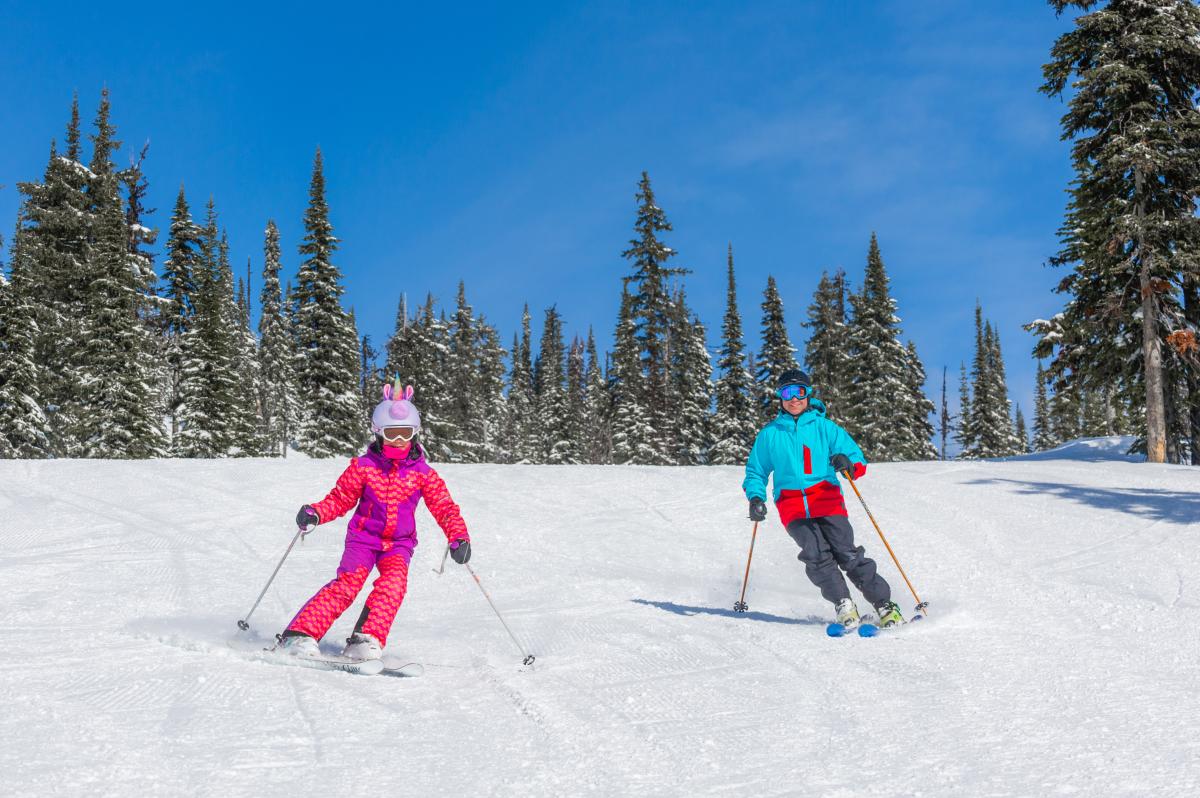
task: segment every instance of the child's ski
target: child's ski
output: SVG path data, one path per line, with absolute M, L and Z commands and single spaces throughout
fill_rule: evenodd
M 274 649 L 263 649 L 264 655 L 258 658 L 264 661 L 279 664 L 326 670 L 341 671 L 361 675 L 376 675 L 384 671 L 384 663 L 380 660 L 355 660 L 334 655 L 323 655 L 319 657 L 297 656 L 280 652 Z
M 412 662 L 406 662 L 397 658 L 386 658 L 382 661 L 383 667 L 380 673 L 384 676 L 399 677 L 418 677 L 424 675 L 424 667 L 420 663 Z

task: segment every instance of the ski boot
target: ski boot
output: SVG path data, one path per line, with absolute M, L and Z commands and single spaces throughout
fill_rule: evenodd
M 861 621 L 860 615 L 854 602 L 851 598 L 847 598 L 840 601 L 835 605 L 836 619 L 836 623 L 840 624 L 847 630 L 854 629 L 860 625 Z
M 899 606 L 894 602 L 888 601 L 880 604 L 876 607 L 879 617 L 878 625 L 882 628 L 886 628 L 898 625 L 904 623 Z
M 276 648 L 284 653 L 294 656 L 305 657 L 317 657 L 321 654 L 317 640 L 307 634 L 292 630 L 286 630 L 277 637 L 278 642 Z
M 379 642 L 374 636 L 355 631 L 347 640 L 347 644 L 342 653 L 345 658 L 362 661 L 382 659 L 382 647 Z

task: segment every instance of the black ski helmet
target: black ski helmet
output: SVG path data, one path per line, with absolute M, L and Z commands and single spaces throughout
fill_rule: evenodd
M 803 371 L 796 369 L 792 369 L 784 372 L 780 375 L 777 381 L 777 389 L 781 389 L 788 385 L 801 385 L 811 388 L 811 382 L 809 376 Z

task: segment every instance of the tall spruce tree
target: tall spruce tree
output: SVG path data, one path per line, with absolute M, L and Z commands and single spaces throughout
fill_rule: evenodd
M 1047 375 L 1039 359 L 1037 367 L 1036 379 L 1032 451 L 1042 451 L 1050 449 L 1058 444 L 1051 430 L 1050 407 L 1047 394 Z
M 959 446 L 959 458 L 965 457 L 975 446 L 975 434 L 971 424 L 971 396 L 967 371 L 965 363 L 960 363 L 960 380 L 959 413 L 955 439 Z
M 537 443 L 531 348 L 531 315 L 526 304 L 522 313 L 520 338 L 514 338 L 507 399 L 508 423 L 508 448 L 512 462 L 529 463 L 538 462 L 540 453 Z
M 540 462 L 559 464 L 574 462 L 576 455 L 567 434 L 567 420 L 568 402 L 565 369 L 566 354 L 564 341 L 562 319 L 554 306 L 546 310 L 539 350 L 534 366 L 534 388 L 536 399 L 538 427 L 541 439 L 540 452 Z
M 301 449 L 313 457 L 349 456 L 357 452 L 367 436 L 358 390 L 358 335 L 340 301 L 343 291 L 340 271 L 332 260 L 338 241 L 333 232 L 326 200 L 322 153 L 319 148 L 315 155 L 308 205 L 304 218 L 305 235 L 299 251 L 303 259 L 296 282 L 297 381 L 300 395 L 306 406 L 299 436 Z
M 1036 321 L 1030 326 L 1042 335 L 1034 354 L 1053 357 L 1049 370 L 1065 388 L 1077 382 L 1093 389 L 1124 382 L 1133 384 L 1143 410 L 1148 461 L 1163 462 L 1168 458 L 1168 416 L 1173 374 L 1182 372 L 1164 339 L 1188 328 L 1182 305 L 1187 279 L 1197 275 L 1200 222 L 1196 216 L 1197 187 L 1200 183 L 1200 113 L 1195 102 L 1200 89 L 1200 6 L 1168 0 L 1112 0 L 1102 5 L 1095 0 L 1049 0 L 1059 14 L 1072 6 L 1086 12 L 1076 18 L 1074 28 L 1058 38 L 1043 69 L 1045 95 L 1062 98 L 1070 91 L 1067 113 L 1062 118 L 1063 138 L 1073 140 L 1072 161 L 1076 174 L 1060 236 L 1062 247 L 1051 263 L 1073 268 L 1056 289 L 1069 297 L 1057 324 Z
M 291 330 L 284 312 L 283 296 L 280 283 L 281 251 L 278 227 L 273 220 L 269 220 L 264 235 L 264 256 L 263 277 L 260 301 L 258 364 L 259 382 L 260 433 L 263 444 L 262 453 L 271 456 L 286 455 L 291 441 L 296 432 L 299 415 L 299 406 L 294 368 L 295 354 Z
M 851 359 L 851 380 L 844 424 L 870 460 L 893 460 L 902 458 L 906 441 L 910 440 L 912 415 L 881 412 L 882 408 L 890 407 L 896 397 L 911 389 L 908 380 L 909 360 L 907 351 L 899 341 L 900 331 L 895 302 L 890 296 L 889 281 L 876 238 L 872 232 L 869 248 L 865 278 L 861 293 L 850 296 L 853 317 L 849 339 Z
M 479 408 L 472 415 L 472 439 L 478 442 L 477 450 L 480 462 L 494 463 L 507 462 L 509 457 L 506 423 L 508 417 L 507 400 L 504 394 L 505 369 L 504 360 L 507 355 L 500 341 L 499 332 L 481 315 L 476 318 L 477 384 L 477 396 Z
M 6 281 L 0 265 L 0 459 L 19 458 L 41 458 L 50 455 L 50 435 L 49 422 L 41 401 L 41 367 L 36 359 L 37 327 L 36 322 L 37 310 L 30 295 L 30 259 L 23 249 L 24 226 L 19 219 L 11 253 L 10 279 Z
M 608 391 L 600 361 L 593 331 L 590 327 L 586 346 L 587 362 L 585 385 L 586 394 L 584 422 L 585 441 L 583 454 L 585 463 L 605 464 L 612 462 L 612 438 L 608 412 L 610 407 L 610 401 Z
M 457 432 L 456 437 L 448 442 L 454 460 L 461 462 L 481 462 L 485 459 L 480 451 L 477 426 L 481 414 L 490 412 L 490 408 L 481 405 L 477 400 L 479 391 L 478 346 L 476 322 L 473 309 L 467 301 L 464 282 L 459 281 L 455 312 L 449 325 L 446 375 L 449 383 L 447 395 L 447 419 Z
M 685 293 L 681 288 L 674 301 L 674 315 L 672 327 L 672 383 L 674 432 L 675 432 L 674 462 L 681 465 L 700 465 L 707 462 L 711 445 L 711 417 L 714 389 L 711 377 L 712 373 L 711 358 L 706 345 L 706 332 L 704 326 L 687 305 Z
M 633 463 L 664 464 L 671 462 L 670 375 L 668 341 L 672 303 L 668 283 L 671 277 L 688 273 L 687 269 L 666 266 L 667 261 L 677 253 L 659 240 L 659 234 L 673 230 L 664 211 L 658 205 L 647 173 L 643 171 L 637 195 L 638 209 L 634 227 L 636 235 L 622 254 L 631 263 L 631 272 L 625 280 L 632 286 L 629 313 L 634 325 L 643 377 L 641 395 L 638 402 L 646 414 L 645 424 L 636 427 L 637 433 L 649 432 L 649 439 L 635 441 Z
M 1020 446 L 1018 453 L 1024 453 L 1030 451 L 1028 433 L 1024 416 L 1018 403 L 1015 408 L 1014 427 L 1014 434 Z
M 623 290 L 614 339 L 614 349 L 609 378 L 609 392 L 612 403 L 611 415 L 612 419 L 613 459 L 616 464 L 649 464 L 664 462 L 661 453 L 654 443 L 654 430 L 651 424 L 651 411 L 642 403 L 646 392 L 634 314 L 634 300 L 628 290 Z
M 902 436 L 898 445 L 898 458 L 906 460 L 928 460 L 937 459 L 938 453 L 933 443 L 934 429 L 929 417 L 935 413 L 935 406 L 924 392 L 926 373 L 913 342 L 909 341 L 906 347 L 907 365 L 907 391 L 897 398 L 895 412 L 908 418 L 902 428 Z
M 163 276 L 164 292 L 161 318 L 164 358 L 164 382 L 161 392 L 170 422 L 170 444 L 173 451 L 179 451 L 180 413 L 183 402 L 184 362 L 183 346 L 185 338 L 191 329 L 195 313 L 196 283 L 197 275 L 203 276 L 200 249 L 201 230 L 193 220 L 186 198 L 184 188 L 181 184 L 171 219 L 167 242 Z
M 942 461 L 948 459 L 948 439 L 950 432 L 953 428 L 955 416 L 950 413 L 947 392 L 947 368 L 943 366 L 943 381 L 941 393 L 941 404 L 940 408 L 938 432 L 940 440 L 939 456 Z
M 808 321 L 803 325 L 811 331 L 806 348 L 805 361 L 811 379 L 830 416 L 837 417 L 844 411 L 843 403 L 848 391 L 847 384 L 852 373 L 849 348 L 849 331 L 846 314 L 846 282 L 844 273 L 840 268 L 831 276 L 824 271 L 808 310 Z
M 975 314 L 976 336 L 976 348 L 972 371 L 972 396 L 970 408 L 970 428 L 972 435 L 969 445 L 965 446 L 962 456 L 969 458 L 985 458 L 1010 456 L 1022 450 L 1015 436 L 1007 391 L 1005 373 L 998 335 L 989 321 L 984 322 L 981 306 L 977 303 Z
M 146 305 L 145 285 L 139 278 L 139 263 L 129 254 L 129 233 L 120 189 L 121 183 L 111 158 L 120 145 L 110 118 L 108 89 L 103 90 L 92 137 L 93 150 L 87 194 L 87 281 L 81 328 L 77 397 L 73 403 L 79 410 L 74 438 L 82 444 L 85 456 L 112 458 L 147 458 L 163 453 L 162 429 L 158 425 L 151 360 L 152 344 L 142 318 Z
M 774 394 L 779 376 L 787 371 L 799 368 L 795 355 L 796 349 L 791 343 L 786 328 L 783 303 L 773 276 L 769 276 L 762 303 L 761 346 L 757 360 L 757 371 L 755 375 L 755 390 L 758 408 L 758 422 L 760 427 L 771 421 L 778 413 L 778 406 Z
M 715 386 L 716 408 L 712 424 L 713 440 L 709 457 L 711 463 L 728 465 L 745 463 L 757 431 L 756 410 L 751 397 L 751 378 L 744 349 L 741 319 L 737 304 L 733 256 L 731 244 L 728 251 L 726 310 L 722 326 L 722 343 L 718 359 L 719 375 Z

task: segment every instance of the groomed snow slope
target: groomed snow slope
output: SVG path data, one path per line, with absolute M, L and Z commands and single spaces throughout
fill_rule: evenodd
M 473 566 L 514 630 L 538 659 L 531 671 L 520 668 L 520 655 L 465 570 L 451 563 L 436 577 L 443 539 L 425 510 L 408 595 L 392 633 L 388 652 L 427 663 L 426 677 L 406 680 L 322 672 L 251 661 L 228 644 L 292 536 L 295 508 L 322 497 L 345 465 L 339 461 L 0 462 L 0 795 L 781 796 L 1192 796 L 1200 794 L 1200 471 L 1194 468 L 1044 458 L 1003 462 L 874 465 L 859 485 L 916 588 L 931 605 L 929 620 L 875 640 L 825 637 L 829 610 L 804 575 L 793 544 L 773 516 L 758 532 L 745 616 L 734 614 L 751 534 L 736 468 L 441 466 L 475 538 Z M 345 520 L 322 526 L 289 558 L 251 623 L 264 638 L 281 629 L 304 600 L 335 573 Z M 907 612 L 914 603 L 852 492 L 850 518 Z M 356 603 L 324 641 L 333 652 L 359 613 Z

